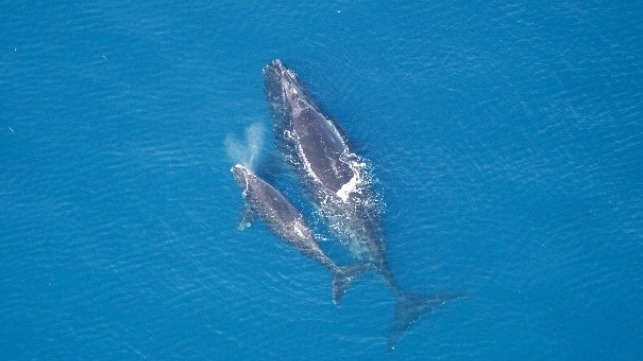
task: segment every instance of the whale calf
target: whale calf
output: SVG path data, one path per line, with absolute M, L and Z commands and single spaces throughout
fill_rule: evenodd
M 397 340 L 422 314 L 450 300 L 463 296 L 463 294 L 449 294 L 430 296 L 417 295 L 402 289 L 391 272 L 387 259 L 382 226 L 382 208 L 377 196 L 373 190 L 368 163 L 349 149 L 347 142 L 332 119 L 326 116 L 305 89 L 294 72 L 286 67 L 280 60 L 274 60 L 263 69 L 267 99 L 275 122 L 274 130 L 277 142 L 291 164 L 291 168 L 326 222 L 334 233 L 355 258 L 371 264 L 393 291 L 396 299 L 396 308 L 394 321 L 388 335 L 389 349 L 393 349 Z
M 368 264 L 359 264 L 344 266 L 337 265 L 323 252 L 301 213 L 277 189 L 255 174 L 246 166 L 238 164 L 232 167 L 231 171 L 242 192 L 245 204 L 241 223 L 243 228 L 247 226 L 254 215 L 259 216 L 266 224 L 270 230 L 291 246 L 295 248 L 308 257 L 329 269 L 333 275 L 333 303 L 338 304 L 350 284 L 362 274 L 371 268 Z

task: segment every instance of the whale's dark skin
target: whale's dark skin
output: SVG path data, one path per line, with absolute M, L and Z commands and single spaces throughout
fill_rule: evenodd
M 264 69 L 267 96 L 277 123 L 275 128 L 278 142 L 295 165 L 294 170 L 309 192 L 335 232 L 347 248 L 359 259 L 373 264 L 391 285 L 394 289 L 398 286 L 388 268 L 381 227 L 381 211 L 371 190 L 365 163 L 355 154 L 350 151 L 346 142 L 334 123 L 319 110 L 308 95 L 293 72 L 286 67 L 277 59 Z
M 381 210 L 374 199 L 365 165 L 356 154 L 351 152 L 345 140 L 331 119 L 324 115 L 306 92 L 294 73 L 283 65 L 278 59 L 264 68 L 266 91 L 276 122 L 277 139 L 295 164 L 294 170 L 307 189 L 334 231 L 343 243 L 356 258 L 373 264 L 395 291 L 400 289 L 388 267 L 381 224 Z
M 397 304 L 395 320 L 388 337 L 390 350 L 405 330 L 420 317 L 422 312 L 430 310 L 459 295 L 419 296 L 402 289 L 391 272 L 386 255 L 381 215 L 382 211 L 372 187 L 366 162 L 350 150 L 346 141 L 332 119 L 323 114 L 301 83 L 294 72 L 286 67 L 280 60 L 275 60 L 264 68 L 264 76 L 267 99 L 275 121 L 274 129 L 277 140 L 291 164 L 294 172 L 331 229 L 341 242 L 357 259 L 372 264 L 375 270 L 381 274 L 396 296 Z
M 349 163 L 351 156 L 345 141 L 332 122 L 323 115 L 309 99 L 294 73 L 284 67 L 280 61 L 276 60 L 264 69 L 266 90 L 273 112 L 277 113 L 284 121 L 280 126 L 279 133 L 293 138 L 292 146 L 297 146 L 303 148 L 296 151 L 300 161 L 307 163 L 309 176 L 313 177 L 330 193 L 336 194 L 343 186 L 351 181 L 355 174 Z
M 333 302 L 338 305 L 346 289 L 356 278 L 369 269 L 369 265 L 362 264 L 349 266 L 338 266 L 328 257 L 320 247 L 312 231 L 307 224 L 303 216 L 278 190 L 256 175 L 246 166 L 237 164 L 230 170 L 242 191 L 242 195 L 246 204 L 243 218 L 247 218 L 251 215 L 257 215 L 266 223 L 269 229 L 287 243 L 315 261 L 329 269 L 334 274 L 333 287 Z M 242 219 L 243 223 L 249 220 Z

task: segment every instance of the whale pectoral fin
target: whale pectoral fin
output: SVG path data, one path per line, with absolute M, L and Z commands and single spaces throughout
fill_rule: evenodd
M 248 204 L 245 204 L 244 208 L 242 211 L 239 222 L 237 226 L 237 230 L 239 231 L 243 231 L 248 228 L 249 228 L 253 225 L 254 221 L 254 212 Z

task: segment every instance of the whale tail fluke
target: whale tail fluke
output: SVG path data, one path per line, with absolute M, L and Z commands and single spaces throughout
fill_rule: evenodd
M 339 304 L 346 290 L 352 283 L 366 272 L 372 270 L 372 266 L 367 264 L 354 264 L 356 265 L 338 266 L 333 272 L 333 280 L 332 284 L 333 298 L 333 304 Z
M 428 296 L 415 294 L 407 292 L 399 292 L 396 297 L 396 308 L 394 321 L 388 335 L 388 347 L 389 351 L 393 351 L 397 341 L 404 332 L 414 323 L 420 318 L 423 313 L 428 312 L 449 301 L 468 296 L 464 293 L 448 293 Z

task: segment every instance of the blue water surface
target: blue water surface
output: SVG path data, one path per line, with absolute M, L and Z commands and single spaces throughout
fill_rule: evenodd
M 580 1 L 475 1 L 471 2 L 385 1 L 72 1 L 4 1 L 0 3 L 0 339 L 1 360 L 540 360 L 640 360 L 643 353 L 643 68 L 643 7 L 638 2 Z M 234 160 L 227 158 L 223 140 L 229 133 L 241 137 L 245 128 L 258 121 L 272 127 L 263 91 L 262 66 L 279 57 L 299 74 L 322 107 L 342 127 L 354 150 L 372 162 L 378 192 L 387 205 L 384 220 L 390 265 L 404 287 L 423 294 L 462 290 L 471 296 L 442 306 L 413 325 L 389 355 L 385 337 L 393 317 L 394 296 L 375 275 L 366 276 L 350 289 L 339 307 L 331 304 L 329 272 L 279 241 L 262 223 L 240 234 L 236 229 L 243 200 L 229 172 Z M 270 162 L 273 144 L 268 140 L 262 152 L 281 188 L 303 209 L 311 210 L 287 171 Z M 347 260 L 332 237 L 322 245 L 342 261 Z M 325 234 L 324 224 L 306 211 L 317 232 Z

